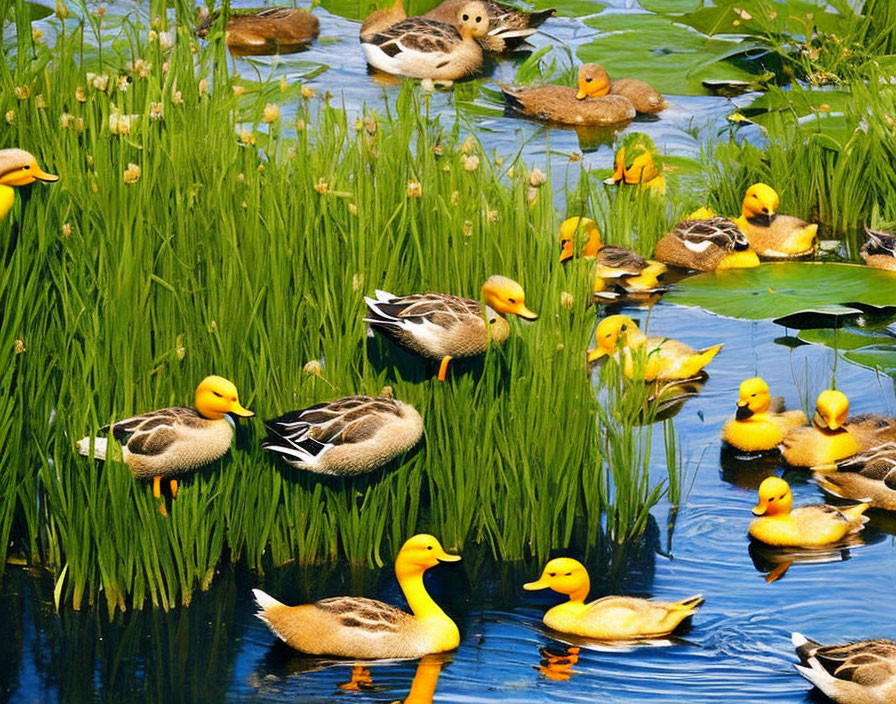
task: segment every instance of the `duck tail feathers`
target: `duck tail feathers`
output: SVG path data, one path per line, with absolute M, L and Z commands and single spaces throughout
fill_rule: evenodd
M 677 603 L 682 607 L 692 610 L 696 610 L 706 602 L 702 594 L 698 594 L 687 598 Z
M 256 602 L 260 610 L 256 614 L 256 616 L 267 623 L 268 621 L 266 613 L 269 609 L 280 606 L 283 606 L 283 604 L 260 589 L 253 589 L 252 591 Z

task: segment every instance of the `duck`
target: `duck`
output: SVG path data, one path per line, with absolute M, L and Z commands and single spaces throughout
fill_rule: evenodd
M 890 704 L 896 700 L 896 641 L 885 639 L 866 640 L 834 645 L 823 645 L 809 639 L 801 633 L 795 632 L 790 637 L 801 663 L 794 666 L 802 676 L 837 704 Z
M 632 597 L 608 596 L 588 603 L 584 602 L 590 590 L 590 578 L 584 566 L 578 560 L 561 556 L 550 561 L 545 566 L 539 579 L 522 585 L 525 590 L 540 590 L 548 588 L 559 593 L 569 595 L 569 600 L 548 610 L 543 617 L 544 624 L 558 632 L 602 640 L 630 640 L 663 637 L 670 634 L 686 619 L 695 614 L 704 601 L 702 595 L 696 595 L 678 602 L 665 602 Z
M 595 330 L 596 347 L 588 352 L 588 363 L 592 363 L 605 356 L 611 357 L 618 360 L 617 344 L 621 344 L 625 360 L 623 369 L 626 376 L 631 379 L 634 374 L 634 362 L 631 351 L 642 350 L 646 353 L 644 368 L 644 381 L 666 381 L 691 379 L 699 375 L 703 369 L 718 353 L 724 344 L 718 344 L 698 351 L 678 341 L 663 337 L 648 337 L 642 333 L 630 317 L 623 315 L 612 315 L 602 319 Z
M 403 20 L 373 35 L 361 44 L 369 64 L 375 68 L 390 74 L 443 82 L 455 81 L 479 71 L 483 62 L 483 51 L 476 39 L 486 35 L 489 28 L 489 21 L 485 5 L 475 0 L 471 2 L 464 2 L 457 14 L 457 26 L 431 19 L 411 18 Z
M 576 235 L 581 231 L 588 235 L 580 256 L 585 260 L 595 260 L 592 288 L 595 298 L 602 300 L 614 300 L 623 295 L 635 295 L 656 293 L 664 290 L 659 281 L 659 277 L 666 271 L 666 266 L 659 262 L 648 260 L 626 248 L 603 244 L 598 226 L 592 219 L 583 217 L 573 217 L 565 220 L 560 226 L 559 237 L 561 246 L 560 263 L 566 262 L 574 256 Z
M 229 16 L 225 31 L 225 40 L 230 51 L 237 55 L 288 53 L 295 51 L 312 42 L 319 35 L 319 19 L 311 13 L 301 9 L 285 7 L 271 7 L 263 9 L 240 12 L 232 12 Z M 206 37 L 211 26 L 219 16 L 218 12 L 210 13 L 197 28 L 197 35 L 202 38 Z
M 863 501 L 873 507 L 890 511 L 896 511 L 896 442 L 888 442 L 853 456 L 837 461 L 835 472 L 815 471 L 813 475 L 816 482 L 825 492 L 839 498 Z
M 581 126 L 621 126 L 637 116 L 635 108 L 626 96 L 609 94 L 609 79 L 601 67 L 591 64 L 585 64 L 580 68 L 577 81 L 578 88 L 554 84 L 521 88 L 515 88 L 499 83 L 509 111 L 538 120 L 561 124 Z M 603 91 L 603 86 L 608 89 L 599 97 L 587 97 L 594 93 Z
M 713 271 L 734 268 L 752 268 L 760 265 L 758 254 L 751 248 L 743 231 L 731 220 L 713 215 L 704 208 L 693 213 L 684 220 L 678 223 L 658 241 L 654 251 L 654 259 L 684 269 L 699 271 Z
M 404 7 L 403 0 L 395 0 L 393 5 L 383 8 L 374 11 L 364 19 L 360 28 L 359 37 L 361 42 L 370 41 L 375 35 L 384 31 L 407 18 L 406 12 Z
M 196 389 L 194 407 L 168 407 L 117 421 L 100 429 L 98 433 L 111 434 L 121 447 L 121 459 L 137 478 L 153 478 L 153 496 L 160 499 L 160 481 L 168 476 L 172 498 L 176 498 L 178 487 L 176 476 L 209 464 L 222 457 L 230 450 L 234 426 L 228 414 L 244 417 L 253 417 L 254 413 L 240 405 L 236 386 L 228 379 L 212 375 L 202 380 Z M 76 442 L 80 454 L 103 461 L 109 456 L 108 438 L 87 436 Z
M 809 421 L 802 410 L 784 411 L 783 399 L 771 397 L 768 385 L 761 377 L 752 377 L 740 383 L 736 415 L 723 426 L 722 438 L 725 443 L 745 452 L 762 452 L 775 450 L 788 430 L 805 425 Z
M 15 200 L 15 192 L 14 188 L 28 185 L 36 181 L 49 182 L 58 181 L 59 176 L 45 172 L 39 165 L 36 158 L 30 153 L 24 150 L 16 148 L 0 149 L 0 222 L 6 217 L 12 208 Z
M 357 395 L 315 405 L 264 421 L 268 435 L 261 445 L 264 449 L 278 454 L 288 465 L 318 473 L 336 475 L 353 475 L 372 471 L 415 446 L 423 434 L 423 423 L 419 413 L 410 405 L 392 398 Z
M 625 137 L 621 146 L 617 149 L 614 159 L 614 173 L 603 182 L 608 185 L 638 185 L 645 188 L 649 191 L 660 195 L 666 193 L 666 186 L 662 163 L 652 140 L 648 135 L 641 133 L 634 133 Z
M 759 502 L 751 511 L 756 517 L 749 526 L 749 536 L 768 545 L 785 547 L 819 547 L 838 542 L 848 535 L 859 532 L 869 519 L 863 515 L 869 504 L 861 503 L 843 509 L 825 504 L 804 506 L 792 510 L 793 498 L 789 484 L 779 476 L 769 476 L 761 483 L 758 492 Z
M 387 292 L 376 290 L 376 298 L 364 297 L 369 314 L 364 320 L 375 331 L 424 358 L 440 360 L 438 380 L 445 381 L 449 362 L 454 358 L 474 357 L 484 354 L 490 342 L 500 344 L 508 338 L 510 330 L 506 315 L 513 314 L 528 320 L 536 320 L 538 315 L 525 306 L 525 291 L 518 283 L 506 277 L 495 275 L 486 280 L 481 290 L 485 305 L 476 300 L 440 293 L 415 294 L 399 297 Z
M 749 187 L 744 195 L 741 214 L 734 221 L 745 234 L 750 246 L 761 257 L 772 259 L 789 259 L 810 255 L 815 249 L 815 238 L 818 226 L 791 216 L 777 214 L 779 199 L 777 192 L 770 186 L 760 182 Z
M 878 230 L 872 230 L 866 226 L 865 229 L 868 239 L 861 249 L 860 254 L 868 267 L 891 271 L 896 271 L 896 234 Z
M 538 27 L 557 12 L 554 8 L 531 12 L 527 12 L 510 5 L 489 0 L 481 0 L 487 11 L 489 23 L 489 30 L 485 35 L 479 38 L 479 42 L 486 50 L 496 54 L 501 54 L 515 50 L 525 43 L 525 40 L 536 32 Z M 456 24 L 460 11 L 467 0 L 443 0 L 440 4 L 422 16 L 425 19 L 435 20 L 450 24 Z
M 654 114 L 661 112 L 666 106 L 664 99 L 651 85 L 644 81 L 637 79 L 627 79 L 611 80 L 603 66 L 591 63 L 582 65 L 579 70 L 577 99 L 582 100 L 603 97 L 607 95 L 618 95 L 626 98 L 631 102 L 637 113 Z
M 428 534 L 418 534 L 408 539 L 402 546 L 395 560 L 395 575 L 410 608 L 411 614 L 375 599 L 345 596 L 327 598 L 311 604 L 287 606 L 258 588 L 253 593 L 259 608 L 257 615 L 278 638 L 294 649 L 310 655 L 343 657 L 357 659 L 416 658 L 457 648 L 460 640 L 457 626 L 427 593 L 423 580 L 426 571 L 442 562 L 457 562 L 461 556 L 447 553 L 435 537 Z
M 816 409 L 810 426 L 795 428 L 786 433 L 781 446 L 783 459 L 789 464 L 796 467 L 810 467 L 814 469 L 834 469 L 837 461 L 857 454 L 889 441 L 896 441 L 896 419 L 878 413 L 867 413 L 849 417 L 849 400 L 843 392 L 829 389 L 821 392 L 816 401 Z

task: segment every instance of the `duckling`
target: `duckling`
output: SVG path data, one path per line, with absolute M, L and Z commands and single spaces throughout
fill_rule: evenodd
M 609 596 L 585 604 L 590 588 L 590 580 L 586 569 L 579 561 L 569 558 L 556 558 L 547 563 L 539 580 L 522 585 L 525 590 L 538 590 L 549 588 L 559 593 L 569 595 L 569 601 L 552 608 L 545 613 L 543 620 L 548 627 L 559 632 L 603 640 L 626 640 L 661 637 L 670 634 L 687 618 L 693 615 L 704 602 L 702 595 L 696 595 L 678 602 L 664 602 L 631 597 Z
M 860 254 L 867 265 L 874 268 L 892 271 L 896 271 L 896 234 L 883 231 L 869 229 L 866 225 L 865 230 L 869 240 L 861 247 Z
M 672 230 L 661 238 L 655 247 L 654 258 L 662 262 L 685 269 L 700 271 L 711 271 L 732 268 L 750 268 L 759 266 L 759 259 L 755 251 L 751 249 L 746 237 L 739 227 L 733 222 L 725 218 L 711 216 L 708 211 L 697 211 L 686 219 L 676 224 Z
M 825 390 L 819 394 L 811 426 L 791 429 L 782 440 L 782 456 L 787 463 L 795 467 L 830 468 L 838 461 L 889 441 L 896 441 L 896 420 L 880 414 L 864 414 L 848 417 L 849 401 L 844 393 L 834 390 Z
M 896 512 L 896 442 L 888 442 L 854 456 L 837 461 L 833 472 L 816 471 L 813 476 L 816 482 L 826 492 L 836 497 L 864 501 L 873 507 Z
M 232 54 L 240 55 L 288 53 L 296 51 L 313 41 L 319 35 L 319 21 L 317 17 L 304 10 L 286 7 L 270 7 L 257 10 L 231 13 L 225 29 L 225 40 Z M 213 23 L 217 20 L 219 13 L 213 11 L 197 28 L 197 36 L 205 37 Z
M 741 216 L 734 221 L 745 234 L 752 248 L 762 257 L 773 259 L 784 259 L 800 257 L 814 252 L 817 224 L 809 224 L 795 217 L 776 214 L 779 203 L 779 196 L 773 188 L 763 183 L 756 183 L 748 188 L 743 199 Z
M 153 479 L 153 496 L 160 498 L 160 482 L 162 477 L 172 477 L 208 464 L 220 458 L 229 451 L 233 435 L 233 425 L 227 414 L 250 418 L 255 413 L 240 406 L 236 386 L 227 379 L 217 376 L 207 376 L 196 388 L 194 408 L 180 407 L 169 407 L 121 420 L 100 429 L 99 433 L 110 433 L 121 446 L 121 459 L 136 477 Z M 104 461 L 109 454 L 108 438 L 87 436 L 76 443 L 80 454 Z M 171 498 L 176 497 L 178 485 L 177 479 L 170 478 Z
M 602 67 L 587 63 L 580 68 L 578 76 L 578 88 L 554 84 L 516 89 L 499 83 L 508 109 L 519 114 L 538 120 L 568 125 L 599 126 L 622 125 L 635 117 L 636 113 L 634 106 L 624 95 L 609 95 L 609 79 Z M 587 97 L 596 93 L 602 93 L 601 97 Z
M 868 508 L 868 504 L 862 503 L 843 509 L 823 504 L 799 507 L 791 511 L 793 498 L 788 482 L 776 476 L 770 476 L 761 483 L 758 491 L 759 502 L 751 511 L 758 517 L 752 521 L 749 527 L 750 536 L 768 545 L 795 547 L 818 547 L 838 542 L 849 534 L 859 532 L 868 519 L 862 515 Z
M 615 154 L 613 175 L 603 182 L 608 185 L 627 184 L 640 185 L 657 194 L 664 194 L 666 190 L 665 179 L 663 173 L 663 166 L 652 139 L 647 135 L 640 133 L 635 133 L 625 137 L 622 144 Z
M 283 604 L 259 589 L 252 590 L 259 607 L 258 617 L 267 624 L 274 634 L 292 648 L 311 655 L 322 655 L 361 659 L 412 658 L 455 649 L 459 643 L 459 632 L 455 624 L 427 593 L 423 580 L 424 571 L 441 563 L 461 560 L 460 555 L 447 554 L 437 539 L 431 535 L 417 534 L 404 543 L 395 561 L 395 574 L 412 613 L 408 613 L 380 601 L 361 597 L 332 597 L 309 604 L 291 607 Z
M 799 673 L 828 697 L 839 704 L 890 704 L 896 700 L 896 641 L 880 639 L 826 646 L 808 639 L 798 632 L 793 632 L 791 639 L 801 663 L 795 666 Z
M 50 174 L 42 170 L 34 156 L 28 152 L 18 148 L 0 149 L 0 222 L 4 219 L 12 208 L 15 198 L 14 187 L 21 187 L 37 181 L 48 182 L 55 182 L 60 178 L 56 175 Z
M 753 377 L 743 381 L 740 385 L 736 416 L 724 424 L 722 435 L 723 441 L 740 450 L 747 452 L 761 452 L 775 449 L 782 440 L 786 431 L 807 424 L 807 417 L 801 410 L 789 411 L 784 410 L 783 398 L 772 399 L 767 383 L 759 377 Z
M 489 20 L 489 31 L 478 40 L 486 50 L 496 54 L 501 54 L 519 48 L 527 38 L 536 32 L 538 27 L 557 11 L 553 8 L 532 12 L 526 12 L 510 5 L 489 0 L 483 0 Z M 457 26 L 457 19 L 463 6 L 467 0 L 443 0 L 440 4 L 422 16 L 425 19 L 430 19 Z
M 361 42 L 369 42 L 375 35 L 385 31 L 391 27 L 407 18 L 406 12 L 403 4 L 403 0 L 395 0 L 394 4 L 386 8 L 378 9 L 373 12 L 363 21 L 359 33 Z
M 613 315 L 605 318 L 598 324 L 595 334 L 597 346 L 588 352 L 588 362 L 593 363 L 605 355 L 618 360 L 617 344 L 621 344 L 624 357 L 624 374 L 631 379 L 634 372 L 633 350 L 644 350 L 646 357 L 644 372 L 644 381 L 665 380 L 685 380 L 697 376 L 722 348 L 724 344 L 718 344 L 698 351 L 678 341 L 662 337 L 646 337 L 638 328 L 632 319 L 623 315 Z
M 386 336 L 396 343 L 426 358 L 441 360 L 438 379 L 444 382 L 450 360 L 455 357 L 472 357 L 484 354 L 490 342 L 500 345 L 509 335 L 510 328 L 504 315 L 511 314 L 530 320 L 536 320 L 538 315 L 526 307 L 524 290 L 518 283 L 505 277 L 496 275 L 489 278 L 481 288 L 485 305 L 475 300 L 439 293 L 417 294 L 399 297 L 385 291 L 375 291 L 376 299 L 365 297 L 369 315 L 364 320 L 372 329 Z
M 326 403 L 321 403 L 264 422 L 269 436 L 261 443 L 264 449 L 278 453 L 291 466 L 324 474 L 353 475 L 371 471 L 412 448 L 422 436 L 423 424 L 420 415 L 412 406 L 391 398 L 363 396 L 353 396 Z
M 646 82 L 636 79 L 629 79 L 611 80 L 603 67 L 597 64 L 585 64 L 580 67 L 579 75 L 577 99 L 596 98 L 608 95 L 619 95 L 627 98 L 638 113 L 651 114 L 659 113 L 666 107 L 664 99 L 655 89 Z
M 658 262 L 648 260 L 626 248 L 603 244 L 599 230 L 595 222 L 588 218 L 573 217 L 566 220 L 561 224 L 559 234 L 561 246 L 560 263 L 565 262 L 574 256 L 576 234 L 582 230 L 589 236 L 582 250 L 582 258 L 595 260 L 593 283 L 593 291 L 596 298 L 604 300 L 616 300 L 620 295 L 635 294 L 648 294 L 660 292 L 662 288 L 658 279 L 666 270 L 666 266 Z
M 489 21 L 485 5 L 481 1 L 465 2 L 458 13 L 457 27 L 439 21 L 420 18 L 406 19 L 376 34 L 361 44 L 370 65 L 387 73 L 437 81 L 454 81 L 465 77 L 480 70 L 483 60 L 482 48 L 476 39 L 487 34 L 489 27 Z

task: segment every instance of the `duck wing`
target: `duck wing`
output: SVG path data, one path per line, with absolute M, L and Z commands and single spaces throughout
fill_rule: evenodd
M 368 38 L 366 43 L 373 44 L 389 57 L 394 57 L 403 52 L 414 52 L 427 54 L 438 53 L 449 54 L 455 46 L 464 40 L 456 28 L 449 24 L 435 20 L 417 17 L 404 20 Z
M 882 255 L 896 257 L 896 234 L 880 230 L 874 230 L 865 226 L 865 231 L 868 237 L 868 239 L 861 249 L 862 253 L 867 256 L 872 255 Z
M 648 261 L 644 258 L 632 251 L 625 248 L 611 245 L 604 245 L 597 254 L 596 263 L 602 267 L 618 271 L 617 275 L 621 276 L 630 275 L 634 276 L 640 274 L 648 265 Z
M 179 436 L 178 429 L 186 428 L 197 429 L 204 427 L 208 422 L 195 409 L 186 407 L 169 407 L 118 421 L 100 430 L 100 432 L 111 432 L 117 442 L 134 454 L 145 455 L 160 455 L 173 444 Z
M 409 623 L 415 623 L 414 616 L 384 602 L 363 597 L 352 597 L 342 596 L 329 598 L 315 602 L 313 606 L 322 613 L 337 620 L 339 626 L 361 636 L 362 634 L 380 636 L 386 633 L 397 633 Z
M 810 641 L 796 650 L 803 662 L 809 663 L 814 659 L 823 669 L 836 678 L 869 687 L 876 687 L 896 677 L 896 642 L 885 639 L 879 639 L 838 645 L 824 646 Z
M 408 323 L 421 325 L 428 323 L 447 329 L 452 325 L 472 316 L 482 319 L 482 306 L 478 301 L 445 294 L 416 294 L 400 297 L 384 298 L 391 295 L 378 292 L 378 299 L 365 298 L 368 308 L 368 317 L 363 320 L 376 329 L 406 327 Z
M 733 221 L 720 217 L 714 218 L 687 220 L 680 222 L 673 228 L 672 234 L 683 242 L 685 247 L 696 254 L 701 254 L 705 252 L 711 247 L 717 247 L 727 251 L 745 251 L 750 247 L 745 234 Z

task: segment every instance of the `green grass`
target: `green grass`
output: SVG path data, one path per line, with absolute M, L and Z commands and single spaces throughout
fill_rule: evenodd
M 222 561 L 244 561 L 254 570 L 291 561 L 309 565 L 344 559 L 353 565 L 382 565 L 414 531 L 431 530 L 453 549 L 482 544 L 501 560 L 538 559 L 574 542 L 588 546 L 610 515 L 615 539 L 637 536 L 660 489 L 649 486 L 641 432 L 624 407 L 613 411 L 613 442 L 583 359 L 594 327 L 586 266 L 558 264 L 550 180 L 532 195 L 527 166 L 513 159 L 499 165 L 461 130 L 432 119 L 409 85 L 386 110 L 357 122 L 318 96 L 302 97 L 298 84 L 250 83 L 229 75 L 220 35 L 192 54 L 185 20 L 169 53 L 147 38 L 147 27 L 124 23 L 100 53 L 90 43 L 101 31 L 96 17 L 85 28 L 68 25 L 51 50 L 22 31 L 0 67 L 0 115 L 15 111 L 0 147 L 21 146 L 62 179 L 55 185 L 28 188 L 0 232 L 8 261 L 0 278 L 0 344 L 6 363 L 0 377 L 0 535 L 15 556 L 54 571 L 58 602 L 76 608 L 103 602 L 110 612 L 147 604 L 169 608 L 209 585 Z M 356 479 L 327 479 L 289 468 L 261 452 L 259 419 L 240 421 L 236 447 L 226 459 L 187 478 L 164 518 L 147 482 L 137 481 L 120 462 L 95 463 L 77 455 L 73 441 L 112 420 L 166 405 L 190 403 L 197 382 L 212 372 L 234 380 L 243 404 L 264 418 L 342 395 L 379 392 L 385 386 L 420 410 L 427 430 L 421 448 L 386 470 Z M 436 382 L 433 367 L 365 334 L 363 296 L 378 287 L 397 293 L 441 291 L 474 296 L 490 273 L 510 275 L 526 286 L 528 305 L 543 315 L 535 325 L 511 320 L 512 338 L 477 363 L 454 365 L 446 384 Z M 673 212 L 635 195 L 640 204 L 631 215 L 657 238 Z M 611 222 L 625 206 L 614 192 L 596 184 L 586 201 Z M 259 123 L 264 107 L 271 102 L 294 107 L 303 124 Z M 631 466 L 611 457 L 619 443 L 636 443 L 639 461 Z M 127 135 L 109 132 L 114 111 L 134 117 Z M 87 72 L 113 74 L 105 89 L 95 87 Z M 321 377 L 302 371 L 311 360 L 323 360 Z M 145 78 L 126 69 L 142 58 L 148 65 Z M 481 159 L 473 171 L 464 169 L 464 150 Z M 421 183 L 421 198 L 408 196 L 408 181 Z M 635 242 L 642 252 L 653 247 L 647 235 Z M 562 292 L 573 294 L 571 308 L 560 303 Z M 14 88 L 26 86 L 31 95 L 18 98 Z M 625 480 L 636 490 L 611 490 Z M 118 76 L 131 76 L 125 91 Z

